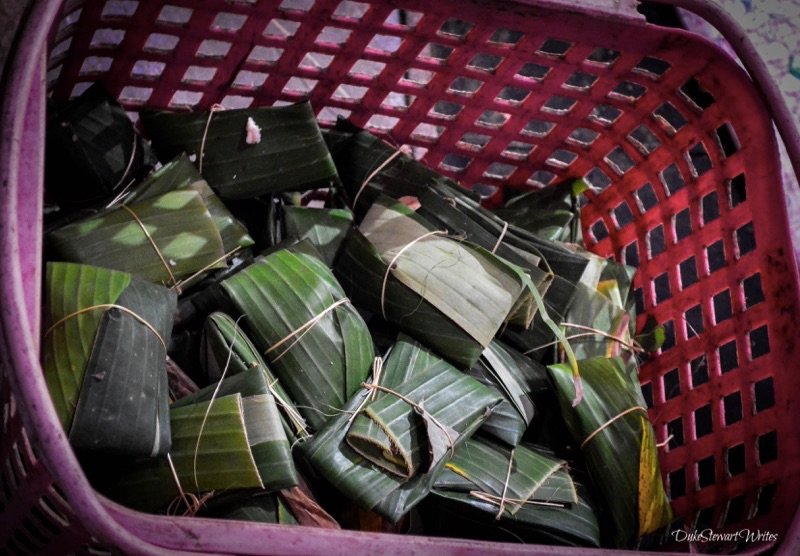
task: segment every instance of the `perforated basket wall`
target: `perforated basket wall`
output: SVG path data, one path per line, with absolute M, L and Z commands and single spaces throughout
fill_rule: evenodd
M 393 1 L 304 0 L 90 1 L 68 4 L 51 44 L 48 84 L 55 100 L 74 96 L 99 79 L 134 113 L 141 107 L 201 110 L 219 102 L 228 107 L 279 104 L 309 98 L 325 126 L 341 115 L 399 144 L 409 144 L 424 163 L 483 193 L 489 205 L 502 201 L 505 188 L 540 187 L 566 177 L 584 176 L 595 190 L 583 210 L 585 241 L 595 251 L 639 267 L 635 291 L 641 325 L 648 314 L 667 326 L 668 339 L 657 358 L 643 366 L 641 380 L 659 442 L 672 437 L 661 451 L 662 468 L 675 511 L 688 529 L 737 530 L 742 527 L 784 533 L 799 503 L 800 437 L 793 428 L 798 418 L 798 292 L 770 120 L 751 83 L 735 64 L 709 45 L 685 33 L 632 22 L 603 20 L 581 14 L 577 2 L 572 13 L 550 11 L 525 4 L 487 0 Z M 188 519 L 171 542 L 163 532 L 158 542 L 186 548 L 238 546 L 242 539 L 208 537 L 221 531 Z M 153 524 L 142 515 L 129 522 L 133 534 L 152 535 Z M 258 548 L 259 531 L 254 527 L 250 551 Z M 4 479 L 11 454 L 4 450 Z

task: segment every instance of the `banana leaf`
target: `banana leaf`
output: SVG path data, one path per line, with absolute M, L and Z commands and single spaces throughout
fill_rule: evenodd
M 305 459 L 333 486 L 364 510 L 373 510 L 392 522 L 396 522 L 428 494 L 436 478 L 451 455 L 449 450 L 428 468 L 419 472 L 409 479 L 388 471 L 365 458 L 351 447 L 347 438 L 353 413 L 361 411 L 370 400 L 371 391 L 366 387 L 359 390 L 343 409 L 342 414 L 332 419 L 308 441 L 299 444 L 298 448 Z M 378 382 L 387 388 L 401 388 L 421 372 L 434 368 L 446 368 L 446 363 L 429 351 L 402 335 L 391 351 L 380 374 Z M 478 396 L 488 404 L 472 409 L 470 420 L 456 424 L 459 433 L 452 435 L 455 451 L 484 422 L 499 399 L 475 382 L 458 382 L 458 389 L 471 396 L 485 390 Z M 409 406 L 405 416 L 420 421 L 422 417 Z M 458 400 L 459 392 L 449 391 L 448 396 L 453 400 Z M 464 413 L 468 410 L 454 403 L 453 407 L 459 407 Z
M 279 494 L 274 492 L 255 491 L 233 492 L 211 497 L 197 516 L 245 521 L 291 525 L 298 525 L 297 520 Z
M 48 263 L 46 273 L 46 331 L 43 341 L 43 367 L 46 381 L 58 415 L 74 447 L 79 450 L 134 455 L 163 455 L 170 449 L 165 339 L 169 337 L 176 300 L 174 292 L 137 279 L 126 273 L 70 263 Z
M 501 394 L 505 398 L 495 409 L 482 428 L 482 432 L 493 436 L 513 446 L 518 444 L 539 410 L 535 405 L 534 394 L 548 390 L 548 381 L 546 369 L 539 363 L 526 357 L 498 340 L 494 340 L 485 350 L 478 361 L 467 373 L 480 382 Z
M 171 192 L 127 206 L 116 208 L 54 230 L 47 235 L 47 241 L 56 259 L 104 267 L 128 272 L 149 281 L 174 285 L 177 279 L 204 269 L 225 267 L 223 246 L 217 227 L 200 195 L 193 190 Z
M 173 191 L 186 190 L 193 190 L 199 193 L 213 219 L 221 237 L 225 254 L 230 253 L 238 248 L 245 248 L 253 245 L 254 241 L 244 226 L 235 218 L 202 177 L 186 155 L 182 154 L 165 165 L 136 187 L 123 201 L 127 204 L 142 201 Z
M 246 199 L 277 191 L 309 189 L 334 185 L 339 181 L 335 166 L 323 139 L 310 103 L 305 102 L 282 107 L 266 107 L 215 111 L 209 116 L 209 112 L 183 113 L 155 112 L 141 112 L 141 120 L 161 161 L 165 162 L 184 152 L 196 155 L 201 173 L 222 199 Z M 257 142 L 248 136 L 249 120 L 261 130 Z
M 170 413 L 173 441 L 168 460 L 164 458 L 141 460 L 129 463 L 118 476 L 99 487 L 110 497 L 135 509 L 152 511 L 162 507 L 184 495 L 214 491 L 219 493 L 227 490 L 255 488 L 276 490 L 297 485 L 298 479 L 291 456 L 290 447 L 283 430 L 274 400 L 270 395 L 258 395 L 245 398 L 238 394 L 215 398 L 211 401 L 171 408 Z
M 353 223 L 353 214 L 347 209 L 318 209 L 295 206 L 285 206 L 284 214 L 287 237 L 299 240 L 308 239 L 319 252 L 323 260 L 328 266 L 332 266 L 337 253 L 349 230 Z
M 90 205 L 109 199 L 146 174 L 156 162 L 150 151 L 149 144 L 135 132 L 133 124 L 125 111 L 109 93 L 99 84 L 94 84 L 77 97 L 48 116 L 46 138 L 45 182 L 47 190 L 62 208 L 73 208 Z
M 594 357 L 579 362 L 585 389 L 584 402 L 575 407 L 570 406 L 573 387 L 569 369 L 560 364 L 548 366 L 548 370 L 556 386 L 562 414 L 572 435 L 581 446 L 588 470 L 600 494 L 614 527 L 613 536 L 615 544 L 620 547 L 630 546 L 635 538 L 655 531 L 669 523 L 672 518 L 671 510 L 661 479 L 653 430 L 647 415 L 639 386 L 631 381 L 634 374 L 619 357 L 610 358 Z M 628 365 L 635 366 L 635 360 Z
M 318 429 L 324 424 L 327 415 L 337 412 L 355 392 L 368 374 L 374 355 L 372 341 L 363 319 L 350 303 L 330 270 L 315 256 L 303 252 L 302 242 L 298 248 L 278 250 L 224 281 L 222 287 L 239 311 L 245 314 L 254 342 L 267 357 L 270 367 L 296 403 L 299 410 L 312 429 Z

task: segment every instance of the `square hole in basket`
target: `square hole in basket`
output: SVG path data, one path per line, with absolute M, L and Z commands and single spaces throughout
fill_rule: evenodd
M 376 61 L 360 59 L 359 58 L 351 67 L 348 73 L 351 76 L 371 80 L 379 76 L 386 66 L 385 63 Z M 327 68 L 333 58 L 332 56 L 328 56 L 328 60 L 324 67 Z M 309 57 L 308 53 L 305 57 Z
M 707 358 L 705 354 L 703 354 L 691 360 L 689 367 L 691 376 L 692 388 L 696 388 L 704 384 L 708 383 L 709 379 L 708 367 L 707 362 Z
M 94 75 L 106 72 L 110 69 L 114 58 L 108 57 L 87 56 L 84 60 L 79 71 L 79 76 Z
M 334 58 L 334 56 L 316 52 L 307 52 L 304 56 L 299 65 L 303 69 L 316 72 L 326 69 L 330 66 Z
M 448 57 L 450 56 L 454 49 L 448 46 L 436 43 L 428 43 L 422 49 L 417 57 L 420 60 L 440 64 L 444 64 Z
M 697 409 L 693 412 L 695 433 L 695 438 L 700 438 L 709 434 L 712 432 L 712 413 L 710 405 L 706 405 Z
M 400 118 L 379 114 L 373 114 L 366 123 L 366 127 L 371 130 L 379 132 L 387 132 L 392 130 L 396 126 Z
M 756 241 L 753 223 L 749 222 L 736 230 L 735 234 L 737 253 L 738 257 L 741 257 L 755 250 L 756 246 Z
M 324 106 L 318 113 L 317 117 L 320 123 L 330 125 L 335 124 L 339 118 L 349 118 L 353 111 L 344 108 Z
M 662 323 L 664 331 L 664 341 L 661 348 L 662 352 L 665 352 L 671 349 L 675 346 L 675 328 L 673 319 Z
M 515 77 L 520 79 L 532 81 L 542 81 L 552 69 L 550 67 L 530 62 L 524 64 L 520 70 L 516 73 Z
M 722 322 L 731 318 L 732 316 L 732 304 L 730 292 L 729 290 L 725 290 L 713 296 L 713 300 L 714 320 L 716 324 L 720 324 Z
M 419 123 L 411 133 L 411 137 L 418 140 L 428 142 L 437 142 L 446 129 L 442 126 L 436 126 L 426 123 Z
M 671 164 L 659 173 L 660 179 L 667 195 L 673 195 L 685 186 L 685 181 L 678 167 L 674 164 Z
M 730 208 L 734 208 L 747 200 L 746 184 L 745 175 L 740 173 L 731 180 L 726 183 Z
M 757 437 L 757 450 L 758 462 L 762 465 L 776 460 L 778 455 L 778 447 L 777 434 L 774 430 Z
M 489 110 L 485 110 L 475 122 L 475 125 L 482 127 L 493 129 L 499 129 L 507 122 L 510 117 L 510 114 Z
M 640 262 L 639 257 L 638 247 L 638 243 L 635 241 L 625 247 L 624 252 L 624 263 L 630 266 L 638 267 Z
M 428 112 L 428 116 L 442 119 L 451 120 L 455 119 L 457 115 L 462 111 L 464 105 L 446 101 L 436 101 Z
M 181 26 L 186 24 L 191 18 L 193 11 L 191 8 L 180 7 L 171 5 L 164 5 L 161 9 L 157 18 L 157 22 L 163 24 Z
M 198 57 L 220 59 L 225 57 L 228 53 L 232 45 L 231 42 L 208 39 L 201 42 L 196 54 Z
M 646 183 L 635 192 L 635 196 L 640 212 L 643 214 L 650 209 L 654 207 L 658 204 L 658 200 L 655 191 L 650 183 Z
M 298 96 L 305 97 L 311 93 L 318 83 L 318 80 L 298 77 L 291 77 L 286 83 L 282 91 L 285 94 L 292 96 Z
M 504 59 L 503 56 L 485 53 L 476 54 L 467 65 L 468 68 L 475 70 L 486 72 L 493 72 L 497 69 Z
M 585 181 L 598 193 L 602 191 L 612 184 L 612 180 L 599 168 L 594 166 L 584 177 Z
M 259 65 L 274 65 L 280 58 L 284 51 L 284 49 L 275 47 L 266 47 L 261 45 L 253 47 L 247 59 L 248 62 Z
M 615 99 L 633 103 L 640 98 L 646 93 L 647 89 L 645 86 L 631 81 L 624 80 L 619 82 L 615 88 L 609 93 L 608 97 Z
M 448 88 L 448 92 L 469 97 L 475 94 L 485 82 L 476 79 L 460 76 L 455 78 Z
M 585 91 L 589 89 L 594 85 L 598 78 L 596 75 L 585 73 L 586 72 L 577 71 L 568 77 L 562 86 L 574 90 Z
M 245 70 L 240 70 L 237 75 L 232 85 L 235 88 L 251 90 L 262 86 L 269 74 Z
M 495 99 L 495 102 L 508 105 L 515 106 L 524 102 L 530 94 L 529 90 L 517 87 L 505 86 L 499 93 Z
M 775 406 L 775 399 L 773 377 L 768 377 L 753 384 L 754 414 L 756 414 L 771 408 Z
M 484 177 L 495 179 L 506 180 L 510 178 L 517 169 L 517 166 L 505 163 L 493 162 L 487 168 L 483 174 Z
M 644 312 L 645 308 L 643 291 L 642 288 L 634 288 L 634 296 L 635 306 L 637 314 L 640 314 Z
M 686 329 L 686 335 L 687 339 L 701 334 L 704 330 L 703 321 L 702 306 L 698 304 L 686 310 L 684 314 Z
M 406 71 L 404 75 L 399 81 L 404 84 L 419 87 L 423 87 L 429 83 L 436 74 L 435 72 L 418 68 L 411 67 Z
M 735 369 L 738 367 L 738 357 L 736 343 L 735 339 L 729 341 L 718 348 L 719 363 L 720 371 L 723 374 Z
M 685 289 L 694 284 L 698 281 L 698 276 L 695 257 L 691 256 L 683 261 L 679 264 L 679 270 L 681 285 L 681 289 Z
M 742 420 L 743 413 L 742 410 L 742 400 L 740 392 L 735 392 L 723 397 L 723 412 L 726 425 L 729 426 Z
M 459 140 L 457 144 L 461 148 L 478 151 L 484 148 L 491 140 L 491 136 L 472 132 L 466 132 Z
M 736 153 L 741 147 L 741 145 L 733 127 L 728 121 L 716 129 L 716 133 L 717 143 L 723 156 L 727 158 Z
M 669 102 L 663 102 L 653 113 L 653 117 L 665 130 L 668 134 L 673 135 L 686 125 L 688 121 L 678 109 L 674 105 Z
M 542 105 L 541 110 L 546 113 L 557 115 L 564 115 L 569 113 L 578 102 L 574 99 L 557 95 L 553 95 Z
M 769 335 L 767 326 L 764 325 L 756 329 L 752 330 L 748 334 L 751 357 L 751 361 L 770 352 Z
M 108 19 L 130 17 L 135 13 L 139 3 L 138 1 L 128 0 L 108 0 L 103 8 L 101 15 L 102 19 Z
M 536 187 L 545 187 L 551 184 L 555 179 L 557 175 L 552 172 L 544 170 L 538 170 L 533 172 L 529 178 L 526 183 L 529 185 Z
M 720 214 L 717 193 L 714 191 L 703 197 L 701 202 L 702 212 L 702 218 L 703 224 L 707 224 L 719 218 Z
M 473 23 L 454 18 L 450 18 L 444 22 L 437 32 L 438 35 L 450 38 L 464 39 L 472 29 L 474 27 Z
M 227 95 L 222 99 L 221 104 L 227 109 L 238 109 L 247 108 L 252 105 L 255 100 L 251 97 L 239 95 Z
M 585 62 L 595 65 L 606 67 L 611 66 L 619 57 L 620 53 L 615 50 L 597 46 L 587 58 Z
M 459 173 L 464 171 L 472 160 L 470 157 L 458 154 L 448 153 L 443 158 L 439 166 L 441 169 L 453 172 Z
M 556 124 L 552 122 L 534 119 L 529 121 L 523 128 L 521 131 L 522 134 L 541 138 L 545 137 L 555 128 Z
M 503 28 L 500 28 L 495 31 L 490 38 L 488 42 L 502 46 L 515 46 L 522 38 L 524 36 L 522 32 Z
M 169 102 L 169 107 L 183 109 L 191 109 L 197 106 L 203 98 L 203 93 L 199 92 L 182 90 L 176 90 L 174 93 Z
M 668 449 L 673 449 L 683 445 L 684 443 L 683 419 L 680 417 L 668 422 L 666 428 L 667 436 L 671 438 L 668 444 Z
M 714 96 L 702 86 L 696 78 L 692 77 L 685 84 L 679 88 L 685 100 L 693 107 L 702 111 L 709 107 L 714 103 Z
M 641 387 L 642 395 L 645 401 L 646 408 L 652 408 L 653 406 L 652 384 L 648 382 L 649 383 L 642 384 Z
M 618 120 L 622 113 L 620 109 L 607 105 L 597 105 L 588 116 L 589 119 L 606 127 L 611 125 Z
M 548 165 L 560 168 L 568 168 L 578 157 L 578 155 L 570 151 L 562 149 L 557 149 L 545 160 Z
M 393 9 L 382 25 L 388 28 L 395 28 L 403 30 L 414 30 L 423 17 L 423 13 L 406 9 Z
M 697 487 L 700 489 L 713 485 L 715 481 L 715 460 L 714 456 L 709 456 L 709 457 L 702 459 L 697 462 Z
M 132 69 L 131 70 L 131 76 L 140 79 L 156 79 L 161 76 L 166 66 L 165 62 L 160 62 L 145 60 L 137 60 Z
M 628 135 L 628 139 L 637 149 L 641 153 L 646 156 L 656 150 L 661 144 L 661 143 L 654 133 L 646 126 L 643 124 L 637 127 Z
M 739 444 L 728 448 L 725 452 L 726 456 L 726 463 L 727 471 L 730 476 L 738 475 L 742 473 L 746 470 L 745 459 L 745 449 L 744 444 Z
M 480 195 L 481 199 L 487 199 L 492 197 L 499 191 L 499 187 L 492 185 L 485 184 L 481 183 L 475 183 L 471 189 Z
M 218 12 L 211 25 L 211 31 L 233 33 L 241 30 L 248 18 L 246 15 L 227 12 Z
M 651 259 L 664 252 L 666 245 L 663 225 L 659 225 L 647 232 L 648 259 Z
M 765 300 L 761 284 L 760 272 L 755 274 L 742 280 L 742 287 L 744 298 L 745 307 L 748 309 Z
M 668 273 L 663 273 L 655 278 L 653 281 L 656 301 L 657 305 L 671 298 L 671 292 Z
M 535 147 L 533 144 L 517 141 L 511 141 L 502 152 L 502 156 L 518 160 L 525 160 L 533 151 Z
M 369 8 L 369 4 L 367 4 L 350 0 L 342 0 L 332 15 L 332 19 L 336 19 L 353 22 L 358 21 L 364 17 Z
M 269 21 L 262 34 L 266 37 L 282 40 L 285 40 L 294 36 L 299 28 L 301 23 L 295 21 L 275 18 Z
M 613 219 L 619 230 L 633 221 L 633 215 L 631 210 L 627 203 L 623 201 L 612 210 Z
M 678 369 L 673 369 L 664 374 L 663 379 L 663 388 L 665 400 L 669 400 L 679 396 L 681 391 L 680 386 L 679 374 Z
M 712 168 L 712 161 L 703 143 L 700 142 L 689 148 L 686 154 L 686 158 L 692 174 L 695 178 L 700 176 Z
M 177 36 L 158 33 L 150 33 L 143 47 L 143 51 L 163 54 L 170 53 L 175 49 L 179 42 L 179 38 Z
M 599 132 L 589 129 L 580 127 L 575 129 L 574 129 L 567 139 L 567 142 L 584 147 L 590 146 L 599 136 Z
M 343 84 L 338 86 L 336 90 L 332 94 L 331 98 L 339 101 L 356 103 L 361 101 L 364 97 L 369 89 L 366 87 Z
M 768 514 L 771 510 L 777 488 L 776 483 L 771 483 L 759 489 L 755 506 L 751 512 L 752 516 L 756 517 Z
M 280 10 L 288 12 L 299 12 L 301 13 L 308 12 L 313 5 L 315 0 L 283 0 L 279 7 Z
M 709 529 L 713 524 L 713 519 L 714 515 L 715 508 L 714 506 L 701 509 L 696 515 L 693 528 L 696 531 L 701 531 Z
M 392 35 L 387 35 L 375 34 L 366 47 L 365 52 L 385 56 L 391 55 L 397 52 L 400 48 L 403 42 L 403 38 Z M 441 45 L 436 45 L 428 44 L 432 49 L 429 53 L 433 55 L 443 54 L 445 59 L 449 52 L 444 56 L 447 47 L 441 48 Z
M 321 45 L 340 49 L 344 47 L 352 34 L 351 30 L 330 26 L 325 26 L 316 38 L 314 43 Z M 381 37 L 381 35 L 375 35 L 367 47 L 368 50 L 373 44 L 377 37 Z M 372 53 L 379 54 L 383 52 L 378 48 L 372 50 Z
M 566 41 L 549 38 L 548 37 L 540 46 L 537 50 L 537 53 L 548 56 L 559 57 L 563 57 L 572 46 L 573 43 Z
M 597 242 L 601 241 L 609 236 L 607 227 L 604 221 L 601 219 L 593 223 L 590 228 L 591 234 L 595 240 Z
M 744 520 L 746 495 L 743 494 L 732 498 L 726 503 L 724 522 L 721 524 L 725 527 L 733 525 Z
M 632 168 L 634 167 L 634 162 L 621 146 L 617 146 L 604 157 L 604 161 L 619 175 L 623 175 Z
M 189 66 L 185 72 L 182 79 L 183 83 L 199 84 L 200 85 L 207 83 L 214 77 L 218 69 L 214 67 Z
M 726 261 L 725 259 L 724 244 L 721 239 L 705 248 L 707 261 L 707 266 L 709 274 L 721 269 L 725 267 Z
M 667 62 L 658 58 L 646 56 L 633 68 L 634 72 L 643 74 L 654 79 L 658 79 L 672 66 Z
M 667 479 L 669 493 L 670 499 L 675 499 L 684 496 L 686 493 L 686 474 L 684 469 L 681 468 L 669 473 Z
M 416 96 L 403 93 L 394 92 L 390 92 L 384 98 L 381 103 L 381 108 L 389 110 L 405 111 L 411 106 L 416 99 Z

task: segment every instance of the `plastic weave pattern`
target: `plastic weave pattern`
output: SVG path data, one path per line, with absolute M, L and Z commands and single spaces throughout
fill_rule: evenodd
M 481 193 L 489 206 L 502 202 L 505 188 L 541 187 L 566 178 L 585 177 L 594 190 L 583 209 L 584 239 L 591 250 L 638 267 L 635 290 L 640 326 L 649 314 L 667 327 L 667 341 L 657 357 L 643 366 L 641 380 L 659 441 L 670 440 L 661 451 L 661 463 L 675 512 L 689 529 L 786 531 L 800 500 L 800 438 L 794 428 L 798 415 L 798 297 L 796 273 L 781 194 L 777 150 L 768 114 L 744 72 L 716 48 L 684 32 L 637 23 L 591 18 L 576 12 L 556 12 L 521 3 L 486 0 L 362 0 L 171 0 L 167 2 L 124 0 L 69 2 L 52 40 L 47 78 L 54 100 L 76 95 L 100 79 L 134 115 L 140 107 L 203 111 L 216 102 L 228 107 L 275 105 L 309 98 L 324 126 L 343 116 L 398 145 L 409 145 L 422 161 Z M 4 482 L 12 453 L 3 445 Z M 203 545 L 203 526 L 187 524 Z

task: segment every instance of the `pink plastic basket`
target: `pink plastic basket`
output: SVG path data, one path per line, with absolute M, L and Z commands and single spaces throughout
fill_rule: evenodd
M 759 86 L 719 50 L 688 33 L 644 24 L 629 1 L 596 1 L 584 6 L 564 1 L 422 0 L 173 0 L 169 1 L 91 0 L 36 3 L 14 58 L 3 106 L 0 201 L 0 328 L 2 332 L 2 439 L 0 443 L 0 547 L 11 553 L 93 552 L 105 547 L 124 553 L 159 553 L 165 550 L 236 553 L 440 553 L 459 554 L 518 553 L 577 554 L 577 550 L 348 532 L 145 515 L 121 507 L 97 495 L 87 483 L 56 418 L 38 363 L 45 95 L 61 99 L 77 94 L 89 83 L 101 79 L 133 113 L 139 108 L 205 109 L 217 102 L 233 107 L 310 99 L 324 125 L 339 115 L 415 149 L 425 163 L 484 193 L 489 204 L 501 201 L 504 187 L 541 186 L 566 176 L 585 176 L 596 190 L 584 210 L 586 243 L 595 251 L 639 266 L 635 293 L 643 310 L 666 325 L 670 336 L 660 355 L 642 368 L 641 379 L 659 441 L 674 436 L 661 453 L 662 468 L 675 511 L 687 529 L 772 531 L 786 554 L 800 551 L 800 526 L 790 526 L 800 499 L 800 437 L 793 427 L 800 415 L 798 279 L 781 190 L 771 113 L 783 130 L 787 113 L 741 35 L 734 41 Z M 800 149 L 796 133 L 786 126 L 784 137 L 798 167 Z M 731 29 L 710 2 L 698 8 Z M 672 1 L 697 8 L 698 0 Z

